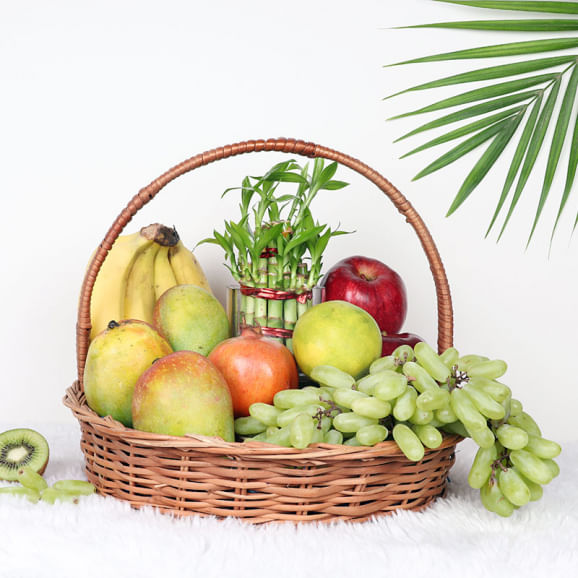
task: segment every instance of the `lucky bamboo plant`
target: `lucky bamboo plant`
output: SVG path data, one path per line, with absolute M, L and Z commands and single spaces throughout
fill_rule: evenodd
M 333 179 L 338 165 L 334 162 L 325 166 L 324 159 L 315 159 L 310 175 L 308 162 L 303 167 L 293 160 L 277 163 L 264 176 L 244 178 L 241 186 L 226 189 L 223 196 L 234 190 L 240 191 L 240 217 L 238 221 L 225 221 L 223 232 L 213 231 L 213 236 L 200 242 L 218 244 L 224 251 L 228 267 L 234 279 L 239 283 L 241 292 L 240 319 L 242 325 L 259 325 L 263 332 L 284 341 L 290 348 L 292 331 L 297 319 L 311 304 L 311 295 L 321 276 L 323 254 L 331 237 L 347 233 L 316 222 L 309 207 L 320 190 L 338 190 L 349 184 Z M 297 188 L 295 192 L 281 191 L 280 183 L 290 183 Z

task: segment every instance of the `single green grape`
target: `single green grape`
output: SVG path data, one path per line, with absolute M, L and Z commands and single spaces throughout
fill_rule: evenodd
M 528 444 L 529 438 L 526 431 L 518 427 L 506 423 L 500 426 L 496 430 L 496 437 L 504 447 L 513 450 L 519 450 L 524 448 Z
M 267 426 L 260 421 L 255 418 L 251 416 L 243 416 L 235 419 L 234 424 L 235 433 L 240 436 L 250 436 L 266 431 Z
M 291 424 L 290 433 L 290 441 L 292 446 L 299 449 L 304 449 L 312 442 L 314 433 L 314 424 L 312 418 L 306 414 L 302 413 L 295 417 L 295 418 Z
M 282 410 L 272 405 L 259 402 L 249 405 L 249 414 L 254 418 L 267 426 L 276 425 L 278 416 L 281 414 Z
M 490 447 L 484 448 L 480 447 L 477 451 L 468 475 L 468 482 L 471 487 L 475 489 L 481 489 L 488 481 L 492 472 L 492 466 L 498 456 L 498 452 L 495 443 Z
M 423 410 L 416 407 L 416 409 L 408 421 L 413 424 L 418 425 L 424 425 L 429 424 L 433 420 L 434 416 L 433 412 L 428 410 Z
M 422 393 L 428 389 L 438 389 L 439 387 L 436 381 L 429 374 L 425 369 L 415 362 L 408 362 L 403 365 L 402 372 L 408 379 L 418 392 Z
M 422 443 L 415 432 L 409 427 L 407 425 L 398 423 L 393 428 L 392 434 L 395 441 L 401 450 L 408 459 L 416 462 L 424 458 L 425 450 Z
M 510 402 L 509 411 L 510 411 L 509 415 L 513 417 L 520 415 L 523 411 L 523 406 L 522 404 L 519 400 L 511 398 Z
M 399 421 L 408 421 L 411 416 L 416 412 L 416 406 L 417 392 L 413 387 L 408 385 L 404 393 L 397 398 L 394 402 L 393 413 L 394 418 Z
M 33 469 L 28 466 L 22 466 L 17 473 L 17 479 L 21 485 L 27 488 L 40 492 L 48 487 L 47 483 L 41 475 Z
M 458 419 L 451 407 L 451 403 L 449 406 L 445 407 L 435 410 L 434 415 L 435 419 L 436 419 L 440 422 L 445 424 L 454 422 Z
M 354 412 L 345 412 L 337 415 L 333 420 L 333 427 L 343 433 L 356 433 L 360 428 L 368 425 L 377 424 L 378 420 L 359 415 Z
M 343 434 L 339 431 L 335 429 L 331 429 L 327 431 L 324 437 L 324 442 L 329 444 L 340 445 L 343 443 Z
M 321 365 L 313 368 L 310 373 L 311 378 L 322 385 L 334 388 L 351 388 L 355 383 L 354 377 L 338 368 L 330 365 Z
M 38 502 L 40 499 L 40 494 L 37 490 L 20 485 L 18 486 L 8 486 L 0 488 L 0 495 L 4 494 L 9 495 L 21 496 L 26 498 L 29 502 L 34 503 Z
M 486 361 L 490 358 L 475 354 L 465 354 L 467 355 L 460 356 L 457 361 L 458 369 L 461 371 L 469 372 L 470 368 L 474 365 L 483 361 Z
M 279 409 L 288 409 L 303 405 L 317 403 L 319 402 L 319 392 L 310 391 L 299 389 L 286 389 L 277 392 L 273 398 L 274 406 Z
M 388 434 L 388 430 L 383 425 L 375 424 L 371 424 L 360 428 L 356 433 L 356 437 L 360 444 L 366 446 L 373 446 L 385 440 Z
M 473 431 L 481 430 L 487 427 L 487 421 L 482 415 L 467 395 L 462 389 L 456 388 L 451 392 L 450 399 L 451 407 L 458 418 L 470 432 Z
M 440 358 L 445 365 L 448 369 L 452 370 L 455 365 L 457 365 L 458 357 L 459 359 L 459 354 L 458 350 L 454 347 L 450 347 L 440 354 Z
M 351 409 L 353 401 L 357 399 L 364 398 L 368 398 L 367 394 L 357 390 L 343 388 L 335 391 L 334 396 L 334 401 L 339 405 L 346 408 Z
M 357 414 L 368 418 L 381 419 L 391 414 L 392 408 L 390 403 L 375 397 L 365 397 L 363 398 L 354 399 L 351 405 L 351 409 Z
M 412 347 L 408 345 L 400 345 L 393 351 L 391 355 L 394 359 L 398 359 L 400 362 L 404 363 L 413 361 L 415 358 L 414 351 Z
M 416 404 L 419 409 L 430 411 L 442 409 L 450 406 L 450 395 L 448 391 L 439 387 L 436 389 L 429 389 L 420 394 L 417 398 Z
M 495 444 L 496 439 L 492 431 L 489 427 L 485 427 L 479 430 L 468 430 L 469 435 L 479 447 L 484 448 L 489 448 Z
M 376 379 L 376 383 L 372 395 L 384 401 L 390 401 L 398 397 L 403 394 L 407 387 L 408 381 L 406 376 L 391 370 L 384 370 L 370 376 Z
M 418 363 L 437 381 L 441 383 L 445 382 L 450 377 L 451 371 L 433 348 L 425 342 L 418 342 L 414 347 L 414 353 Z
M 391 355 L 387 356 L 381 357 L 372 362 L 369 368 L 369 374 L 377 373 L 383 370 L 397 370 L 398 366 L 396 359 Z
M 509 424 L 516 426 L 524 430 L 529 434 L 532 434 L 538 436 L 542 435 L 541 431 L 538 425 L 532 417 L 526 412 L 522 411 L 519 415 L 514 416 L 510 416 L 507 420 Z
M 472 365 L 467 372 L 470 377 L 484 377 L 493 380 L 498 378 L 505 374 L 507 370 L 507 365 L 505 361 L 496 359 L 497 360 L 486 360 Z
M 470 377 L 468 384 L 470 387 L 482 390 L 489 394 L 493 399 L 499 403 L 511 398 L 512 393 L 510 388 L 504 384 L 501 383 L 494 380 L 483 377 Z
M 508 468 L 500 473 L 498 484 L 500 489 L 506 498 L 515 506 L 522 506 L 526 504 L 530 501 L 531 495 L 530 489 L 528 487 L 520 476 L 515 468 Z
M 490 479 L 480 490 L 480 495 L 482 503 L 486 509 L 503 517 L 507 517 L 511 516 L 514 510 L 514 506 L 503 494 L 499 486 L 499 484 Z
M 420 440 L 425 447 L 432 449 L 438 448 L 443 442 L 443 437 L 439 430 L 435 427 L 430 424 L 426 424 L 424 425 L 412 425 L 411 428 L 417 435 Z
M 511 450 L 509 458 L 517 470 L 530 480 L 538 484 L 543 485 L 547 484 L 552 480 L 554 476 L 550 466 L 543 460 L 528 451 L 523 449 L 519 450 Z
M 500 420 L 505 417 L 506 411 L 504 407 L 490 396 L 489 394 L 479 388 L 473 387 L 466 383 L 462 388 L 466 393 L 481 414 L 486 417 L 493 420 Z

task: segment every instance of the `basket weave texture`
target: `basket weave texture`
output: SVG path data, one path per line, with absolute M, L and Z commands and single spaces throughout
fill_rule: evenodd
M 441 352 L 453 344 L 453 315 L 449 287 L 442 262 L 429 231 L 413 207 L 394 186 L 377 172 L 354 158 L 323 146 L 298 140 L 281 138 L 240 142 L 201 153 L 174 167 L 138 192 L 119 215 L 100 244 L 87 270 L 81 289 L 77 325 L 77 358 L 78 378 L 66 392 L 64 403 L 79 421 L 87 476 L 100 493 L 130 502 L 134 507 L 151 506 L 176 515 L 192 514 L 239 518 L 254 523 L 281 521 L 303 522 L 344 520 L 361 521 L 401 509 L 419 510 L 444 493 L 459 436 L 446 436 L 440 448 L 427 451 L 420 462 L 410 462 L 391 440 L 369 447 L 317 444 L 303 450 L 281 447 L 259 442 L 230 443 L 217 438 L 198 436 L 175 437 L 144 432 L 128 428 L 109 417 L 100 417 L 88 407 L 81 382 L 90 338 L 90 300 L 94 282 L 107 253 L 132 217 L 167 184 L 176 178 L 201 166 L 236 155 L 252 152 L 275 151 L 336 161 L 363 175 L 385 193 L 415 231 L 429 262 L 436 290 L 438 315 L 438 348 Z

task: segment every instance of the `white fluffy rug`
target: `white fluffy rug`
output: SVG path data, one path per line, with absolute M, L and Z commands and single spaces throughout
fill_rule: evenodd
M 578 576 L 578 443 L 566 444 L 558 461 L 563 473 L 545 489 L 543 500 L 520 509 L 510 519 L 503 519 L 484 510 L 476 493 L 467 486 L 466 478 L 474 448 L 468 441 L 459 445 L 447 496 L 421 513 L 404 512 L 362 524 L 300 525 L 271 525 L 255 527 L 238 521 L 201 518 L 174 519 L 149 509 L 137 511 L 120 501 L 95 495 L 84 499 L 78 504 L 31 504 L 21 498 L 0 496 L 0 578 L 8 578 L 198 577 L 279 578 L 287 577 L 344 578 L 394 577 L 399 578 L 444 578 Z M 45 476 L 49 484 L 59 479 L 84 477 L 78 425 L 74 422 L 66 426 L 30 425 L 47 436 L 51 449 L 51 460 Z

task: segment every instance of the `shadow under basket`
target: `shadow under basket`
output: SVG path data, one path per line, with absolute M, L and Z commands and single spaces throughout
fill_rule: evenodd
M 177 516 L 194 515 L 238 518 L 253 523 L 279 522 L 362 521 L 399 510 L 419 510 L 444 493 L 460 437 L 446 435 L 440 448 L 426 450 L 424 458 L 418 462 L 408 461 L 394 441 L 386 441 L 371 447 L 317 444 L 305 449 L 287 448 L 255 441 L 239 443 L 201 436 L 178 437 L 148 433 L 128 428 L 109 417 L 100 417 L 88 407 L 81 385 L 90 338 L 90 300 L 96 276 L 110 248 L 133 216 L 167 184 L 182 174 L 215 161 L 250 152 L 275 151 L 336 161 L 360 173 L 385 193 L 416 232 L 428 259 L 436 288 L 438 315 L 438 348 L 440 352 L 452 345 L 453 318 L 450 294 L 445 271 L 434 243 L 423 221 L 402 194 L 377 172 L 353 158 L 323 146 L 297 140 L 280 138 L 240 142 L 201 153 L 174 167 L 137 193 L 114 222 L 96 252 L 87 270 L 81 290 L 77 326 L 77 356 L 78 378 L 66 392 L 64 403 L 79 421 L 87 477 L 99 493 L 129 502 L 134 507 L 150 506 Z

